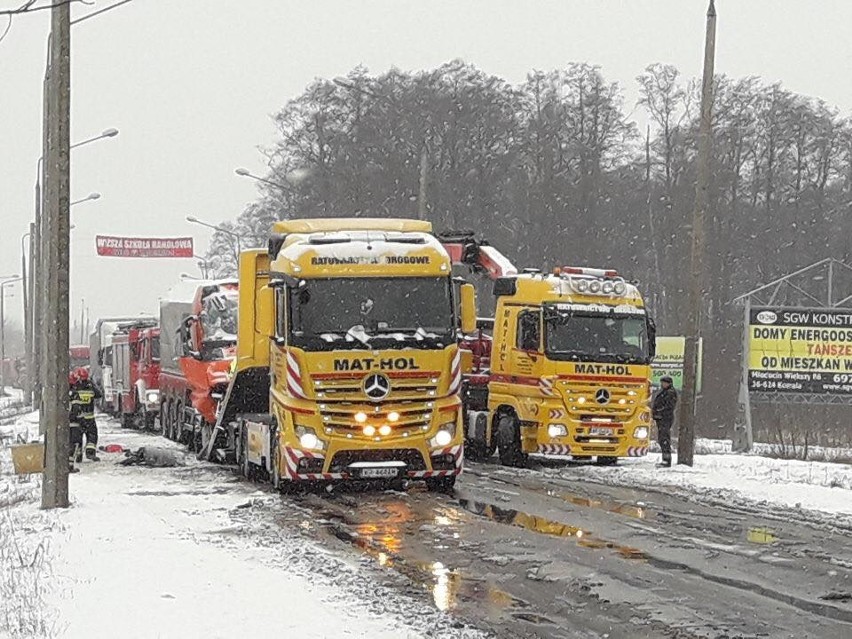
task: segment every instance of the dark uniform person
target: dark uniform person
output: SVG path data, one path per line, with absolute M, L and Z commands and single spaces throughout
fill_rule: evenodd
M 654 397 L 652 405 L 653 417 L 656 423 L 658 431 L 658 439 L 662 454 L 662 462 L 659 467 L 671 467 L 671 431 L 674 419 L 674 413 L 678 398 L 677 392 L 672 385 L 672 377 L 664 376 L 660 379 L 661 387 Z
M 85 452 L 86 458 L 92 461 L 100 461 L 97 452 L 98 430 L 95 419 L 95 401 L 102 398 L 101 390 L 89 379 L 88 371 L 84 368 L 77 370 L 77 381 L 73 387 L 74 398 L 79 404 L 79 419 L 82 429 L 82 433 L 86 439 Z M 78 462 L 82 460 L 78 455 Z
M 75 390 L 75 385 L 78 381 L 77 372 L 73 370 L 69 375 L 69 397 L 70 401 L 69 424 L 70 441 L 69 458 L 69 471 L 73 473 L 79 472 L 73 463 L 82 461 L 83 440 L 82 425 L 80 419 L 80 403 Z

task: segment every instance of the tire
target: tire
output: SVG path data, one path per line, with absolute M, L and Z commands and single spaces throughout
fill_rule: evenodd
M 241 428 L 240 441 L 240 454 L 239 463 L 241 470 L 241 474 L 250 481 L 254 480 L 254 472 L 253 465 L 249 462 L 248 453 L 248 441 L 247 430 L 244 426 Z
M 425 482 L 428 492 L 437 492 L 453 494 L 456 481 L 456 476 L 448 476 L 450 477 L 432 478 L 427 478 Z
M 596 460 L 596 464 L 600 466 L 613 466 L 617 465 L 618 457 L 604 456 L 597 456 Z
M 486 443 L 485 439 L 487 432 L 487 415 L 484 411 L 478 416 L 485 421 L 480 422 L 478 417 L 475 431 L 477 435 L 482 434 L 482 439 L 465 439 L 465 456 L 473 461 L 486 461 L 493 456 L 496 450 L 495 438 L 492 436 L 491 441 Z
M 279 462 L 279 441 L 277 435 L 277 429 L 271 429 L 270 434 L 270 465 L 271 469 L 269 473 L 270 477 L 270 483 L 275 490 L 281 492 L 285 484 L 292 483 L 282 479 L 280 473 L 278 466 Z
M 501 464 L 505 466 L 516 467 L 523 467 L 526 462 L 526 455 L 522 452 L 520 436 L 520 428 L 517 419 L 512 414 L 503 414 L 498 419 L 495 437 Z
M 143 418 L 144 429 L 147 431 L 154 431 L 155 427 L 155 422 L 156 414 L 152 412 L 145 412 Z
M 183 403 L 178 399 L 174 404 L 173 409 L 173 414 L 174 418 L 173 425 L 174 440 L 185 445 L 189 445 L 189 442 L 184 431 L 183 424 Z

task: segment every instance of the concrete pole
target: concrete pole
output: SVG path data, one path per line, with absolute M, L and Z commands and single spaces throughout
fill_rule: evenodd
M 427 189 L 429 162 L 428 147 L 424 139 L 424 144 L 421 152 L 419 182 L 418 205 L 418 220 L 427 220 Z
M 704 58 L 698 157 L 698 168 L 695 203 L 692 222 L 692 242 L 687 321 L 685 335 L 684 370 L 683 391 L 679 409 L 678 453 L 677 464 L 693 466 L 694 449 L 697 383 L 698 345 L 700 337 L 705 285 L 705 250 L 704 221 L 709 200 L 710 169 L 712 137 L 712 108 L 715 52 L 716 14 L 714 0 L 710 0 L 706 21 L 705 53 Z
M 71 56 L 70 4 L 65 3 L 52 7 L 51 33 L 53 40 L 50 102 L 53 106 L 47 170 L 49 174 L 48 211 L 48 268 L 46 272 L 48 285 L 48 301 L 46 317 L 48 339 L 45 350 L 49 355 L 45 360 L 47 371 L 45 377 L 44 402 L 47 431 L 42 503 L 43 508 L 67 507 L 69 503 L 68 490 L 69 450 L 69 402 L 67 380 L 69 349 L 69 292 L 70 118 Z
M 31 400 L 29 393 L 30 384 L 28 380 L 31 373 L 30 364 L 28 360 L 29 345 L 31 340 L 30 317 L 29 286 L 28 282 L 32 279 L 32 273 L 28 264 L 25 240 L 31 235 L 32 227 L 31 223 L 29 231 L 22 236 L 21 241 L 21 267 L 23 310 L 23 317 L 25 345 L 25 360 L 26 372 L 24 388 L 24 404 L 29 404 Z
M 27 330 L 26 337 L 26 370 L 25 403 L 31 406 L 35 406 L 33 399 L 33 390 L 36 382 L 35 371 L 35 364 L 33 354 L 33 344 L 35 337 L 34 323 L 35 303 L 34 293 L 35 289 L 34 283 L 36 258 L 35 254 L 37 242 L 35 235 L 35 222 L 30 224 L 29 243 L 29 274 L 27 296 L 29 300 L 29 315 L 26 319 Z
M 5 360 L 5 282 L 0 284 L 0 397 L 6 396 L 5 385 L 5 369 L 6 365 Z

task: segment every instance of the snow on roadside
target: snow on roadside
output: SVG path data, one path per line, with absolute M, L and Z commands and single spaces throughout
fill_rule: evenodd
M 775 459 L 755 455 L 715 454 L 696 455 L 693 467 L 675 465 L 670 468 L 655 468 L 660 459 L 659 454 L 652 454 L 645 458 L 636 460 L 621 460 L 617 467 L 578 466 L 546 469 L 542 472 L 576 478 L 578 474 L 602 483 L 635 487 L 672 488 L 706 498 L 720 498 L 729 503 L 755 502 L 836 516 L 838 520 L 852 524 L 852 466 L 844 464 Z
M 258 634 L 268 636 L 293 634 L 305 639 L 335 636 L 396 639 L 443 638 L 477 638 L 483 635 L 423 602 L 381 585 L 370 568 L 347 562 L 296 533 L 278 527 L 274 518 L 289 502 L 239 479 L 226 469 L 201 463 L 187 456 L 185 468 L 161 469 L 119 466 L 122 455 L 101 453 L 103 462 L 82 464 L 82 471 L 71 477 L 72 507 L 62 511 L 40 512 L 34 498 L 1 513 L 17 520 L 17 530 L 45 540 L 50 570 L 58 587 L 45 595 L 44 624 L 55 623 L 56 633 L 43 636 L 100 638 L 199 637 L 210 639 Z M 109 423 L 103 424 L 101 443 L 118 443 L 134 448 L 142 445 L 175 446 L 160 437 L 124 431 Z M 4 465 L 0 480 L 0 490 L 17 482 Z

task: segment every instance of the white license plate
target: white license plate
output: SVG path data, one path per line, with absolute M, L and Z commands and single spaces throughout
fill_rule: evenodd
M 360 470 L 360 477 L 363 478 L 373 479 L 388 478 L 393 478 L 397 476 L 399 472 L 397 468 L 365 468 Z
M 590 435 L 595 436 L 612 436 L 614 431 L 612 427 L 590 427 Z

